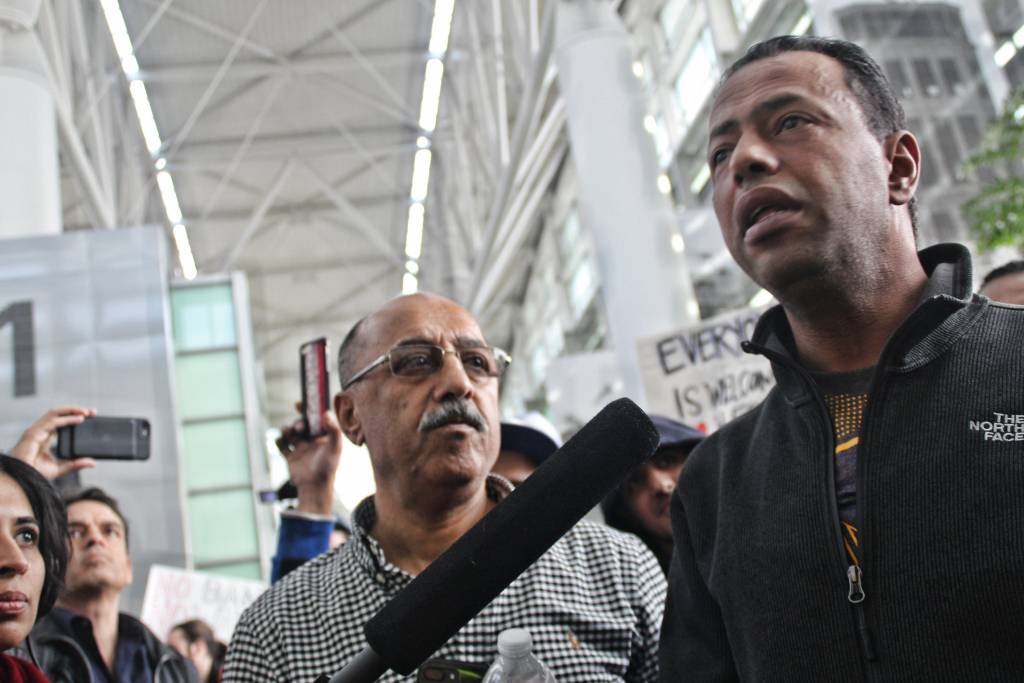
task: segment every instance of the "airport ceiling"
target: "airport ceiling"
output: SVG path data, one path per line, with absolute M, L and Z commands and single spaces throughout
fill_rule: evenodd
M 417 272 L 419 287 L 477 303 L 474 307 L 493 343 L 509 345 L 545 195 L 565 163 L 567 142 L 551 57 L 553 0 L 456 2 L 447 48 L 438 54 L 435 0 L 119 0 L 129 43 L 111 41 L 110 16 L 118 2 L 44 0 L 37 30 L 57 93 L 65 229 L 119 228 L 148 223 L 164 225 L 174 254 L 165 178 L 171 178 L 199 277 L 240 270 L 248 276 L 256 351 L 265 381 L 266 413 L 275 424 L 290 418 L 298 394 L 297 351 L 300 342 L 325 334 L 335 346 L 354 321 L 402 289 L 407 271 Z M 415 154 L 428 145 L 432 156 L 421 257 L 410 260 L 407 243 Z M 443 56 L 444 71 L 435 130 L 424 130 L 421 109 L 429 60 Z M 144 89 L 156 127 L 144 138 L 135 112 Z M 499 252 L 507 258 L 495 274 L 483 269 Z

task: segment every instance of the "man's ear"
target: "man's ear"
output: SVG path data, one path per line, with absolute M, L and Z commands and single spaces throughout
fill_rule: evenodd
M 350 392 L 339 392 L 334 399 L 334 409 L 342 430 L 349 441 L 358 446 L 364 445 L 365 441 L 361 421 Z
M 902 130 L 887 137 L 887 156 L 890 163 L 890 173 L 888 181 L 890 203 L 894 205 L 904 205 L 910 202 L 914 195 L 920 178 L 921 160 L 919 145 L 914 135 L 908 131 Z

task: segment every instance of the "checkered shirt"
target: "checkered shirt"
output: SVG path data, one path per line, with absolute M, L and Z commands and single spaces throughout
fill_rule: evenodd
M 514 627 L 528 628 L 533 637 L 534 653 L 551 669 L 559 683 L 597 683 L 607 681 L 655 681 L 657 677 L 657 648 L 666 590 L 665 579 L 653 555 L 637 538 L 590 522 L 580 522 L 452 638 L 433 656 L 488 664 L 497 656 L 496 643 L 500 631 Z M 345 544 L 306 563 L 271 588 L 244 612 L 235 630 L 227 654 L 224 683 L 312 683 L 321 674 L 332 674 L 366 646 L 362 625 L 414 578 L 387 561 L 377 541 L 366 532 L 373 527 L 376 515 L 372 497 L 356 508 L 353 537 Z M 380 681 L 415 681 L 415 675 L 406 677 L 390 671 Z M 494 477 L 489 480 L 489 493 L 495 493 Z

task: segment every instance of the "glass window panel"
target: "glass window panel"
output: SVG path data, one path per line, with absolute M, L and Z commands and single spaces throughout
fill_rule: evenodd
M 595 281 L 592 264 L 589 257 L 581 259 L 570 280 L 569 287 L 569 298 L 574 317 L 578 319 L 583 312 L 593 296 Z
M 560 241 L 563 256 L 567 257 L 574 253 L 578 244 L 580 233 L 580 220 L 578 210 L 574 208 L 569 212 L 564 224 Z
M 914 93 L 906 68 L 903 62 L 899 60 L 886 60 L 884 63 L 886 73 L 895 91 L 902 97 L 912 97 Z
M 937 142 L 941 150 L 947 171 L 950 177 L 959 181 L 964 180 L 964 175 L 961 169 L 962 153 L 951 122 L 945 118 L 936 122 L 935 130 Z
M 731 0 L 734 13 L 737 23 L 738 28 L 742 31 L 748 27 L 756 15 L 764 0 Z
M 973 152 L 977 151 L 981 146 L 983 135 L 981 127 L 977 117 L 970 115 L 962 115 L 956 118 L 966 146 Z
M 188 489 L 248 484 L 251 479 L 244 419 L 239 418 L 183 425 L 183 447 L 185 462 L 186 485 Z
M 215 347 L 232 346 L 236 344 L 236 336 L 231 284 L 226 283 L 221 285 L 197 287 L 182 287 L 173 289 L 171 294 L 174 335 L 176 350 L 194 350 Z
M 246 579 L 257 580 L 262 580 L 260 565 L 258 561 L 254 560 L 255 561 L 203 567 L 197 564 L 196 569 L 203 572 Z
M 933 153 L 933 148 L 930 142 L 919 138 L 919 145 L 921 153 L 921 167 L 919 184 L 921 189 L 927 189 L 932 187 L 938 182 L 941 177 L 941 173 L 939 169 L 942 162 L 937 155 Z
M 699 36 L 693 48 L 685 61 L 674 86 L 676 100 L 684 127 L 689 127 L 702 108 L 706 98 L 713 90 L 720 72 L 709 27 L 705 27 Z
M 858 15 L 845 15 L 840 18 L 840 24 L 844 38 L 848 40 L 855 41 L 861 39 L 861 23 Z
M 689 4 L 689 0 L 667 0 L 658 12 L 658 20 L 667 43 L 671 49 L 676 37 L 677 32 L 681 25 L 681 20 L 686 9 Z
M 663 117 L 659 115 L 655 120 L 655 130 L 654 135 L 659 161 L 663 168 L 671 161 L 673 155 L 673 151 L 665 121 Z
M 191 355 L 177 356 L 176 361 L 177 395 L 179 414 L 183 420 L 241 414 L 243 410 L 240 370 L 236 351 L 222 351 Z
M 257 534 L 252 491 L 244 490 L 189 495 L 189 520 L 194 559 L 197 565 L 227 559 L 258 557 Z
M 947 90 L 950 94 L 957 95 L 963 93 L 967 88 L 967 84 L 962 78 L 960 69 L 954 59 L 944 58 L 939 61 L 940 72 Z
M 936 97 L 942 94 L 934 69 L 930 60 L 926 59 L 915 59 L 912 63 L 914 72 L 923 93 L 929 97 Z

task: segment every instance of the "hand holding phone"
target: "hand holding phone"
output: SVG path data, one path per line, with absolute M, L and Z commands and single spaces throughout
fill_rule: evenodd
M 57 431 L 56 457 L 60 459 L 76 459 L 86 457 L 97 459 L 146 460 L 150 457 L 150 423 L 144 418 L 96 416 L 90 416 L 84 418 L 79 424 L 60 427 Z
M 332 514 L 334 483 L 342 452 L 342 431 L 333 412 L 329 411 L 324 414 L 325 434 L 312 440 L 305 437 L 303 419 L 299 418 L 291 425 L 284 428 L 276 443 L 280 451 L 287 461 L 289 481 L 293 486 L 297 500 L 296 510 L 323 515 Z M 300 403 L 295 406 L 302 413 Z
M 50 481 L 71 472 L 96 466 L 95 460 L 88 458 L 74 460 L 58 460 L 50 450 L 60 428 L 77 425 L 87 418 L 95 415 L 95 410 L 77 406 L 61 406 L 49 410 L 27 428 L 18 442 L 11 451 L 11 455 L 32 466 Z

